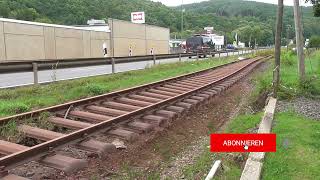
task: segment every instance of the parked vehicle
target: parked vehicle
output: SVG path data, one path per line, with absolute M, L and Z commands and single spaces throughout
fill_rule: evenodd
M 227 44 L 226 50 L 227 49 L 236 49 L 234 45 L 232 44 Z
M 206 56 L 210 51 L 214 51 L 215 50 L 215 46 L 212 42 L 212 40 L 211 38 L 207 36 L 200 35 L 198 36 L 194 36 L 186 40 L 186 52 L 189 53 L 203 53 L 205 58 Z M 191 58 L 190 56 L 189 58 Z

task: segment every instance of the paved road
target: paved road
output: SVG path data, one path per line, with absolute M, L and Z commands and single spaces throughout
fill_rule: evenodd
M 83 77 L 87 77 L 107 74 L 111 74 L 112 70 L 111 65 L 100 65 L 98 66 L 94 66 L 75 68 L 39 71 L 39 83 L 46 83 L 54 81 L 54 80 L 59 81 L 64 80 L 75 79 Z M 5 88 L 29 85 L 33 84 L 33 72 L 24 72 L 21 73 L 0 74 L 0 89 Z M 153 61 L 145 61 L 141 62 L 129 63 L 120 64 L 116 64 L 115 67 L 116 72 L 122 72 L 134 70 L 144 69 L 144 68 L 153 66 Z M 156 61 L 156 64 L 171 63 L 178 62 L 180 58 L 172 58 L 159 61 L 161 60 Z M 197 58 L 188 59 L 190 58 L 186 57 L 181 59 L 184 61 L 193 61 Z M 229 55 L 236 55 L 239 53 L 229 53 Z M 226 52 L 225 54 L 221 54 L 221 57 L 226 56 Z M 204 60 L 201 57 L 200 60 Z

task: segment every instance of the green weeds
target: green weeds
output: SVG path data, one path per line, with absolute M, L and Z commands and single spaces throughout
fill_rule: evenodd
M 133 71 L 115 74 L 113 75 L 105 75 L 65 81 L 56 82 L 46 85 L 23 87 L 14 89 L 0 90 L 0 117 L 8 116 L 29 111 L 33 109 L 37 109 L 62 103 L 69 101 L 98 95 L 114 91 L 156 81 L 175 76 L 193 72 L 231 62 L 237 58 L 235 57 L 229 57 L 227 58 L 213 59 L 189 62 L 182 62 L 167 64 L 156 65 L 156 66 L 142 70 Z
M 183 169 L 184 176 L 188 179 L 204 179 L 206 175 L 209 171 L 214 161 L 219 159 L 223 161 L 223 168 L 224 168 L 223 172 L 218 174 L 217 179 L 238 179 L 241 175 L 241 167 L 238 162 L 244 160 L 243 154 L 237 153 L 211 153 L 207 147 L 209 144 L 203 149 L 207 149 L 207 151 L 203 152 L 197 159 L 195 163 Z M 224 133 L 247 133 L 253 130 L 251 129 L 255 127 L 259 124 L 262 116 L 261 112 L 257 114 L 247 115 L 241 115 L 236 118 L 230 122 Z M 214 133 L 213 131 L 210 133 Z
M 316 52 L 307 57 L 305 61 L 306 73 L 306 77 L 304 81 L 300 81 L 298 74 L 297 56 L 293 52 L 289 51 L 287 52 L 282 52 L 281 58 L 280 85 L 278 93 L 279 99 L 292 99 L 299 96 L 303 96 L 307 97 L 314 98 L 320 97 L 320 51 Z M 273 74 L 272 72 L 274 65 L 271 65 L 268 71 L 260 75 L 255 78 L 256 91 L 254 92 L 255 96 L 264 92 L 272 92 L 272 84 Z

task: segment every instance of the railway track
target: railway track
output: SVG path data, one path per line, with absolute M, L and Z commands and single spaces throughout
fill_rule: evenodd
M 137 87 L 98 96 L 67 103 L 14 116 L 0 119 L 2 125 L 10 121 L 14 120 L 18 122 L 17 131 L 22 134 L 25 138 L 34 140 L 35 144 L 21 143 L 0 140 L 0 168 L 1 166 L 0 178 L 7 179 L 25 179 L 10 173 L 10 170 L 31 161 L 35 161 L 43 166 L 46 166 L 63 171 L 66 173 L 72 173 L 87 166 L 87 160 L 73 157 L 60 152 L 63 147 L 71 145 L 75 148 L 101 156 L 109 155 L 116 151 L 118 147 L 111 141 L 118 137 L 126 142 L 131 142 L 136 140 L 140 134 L 147 134 L 156 129 L 163 128 L 169 125 L 174 119 L 185 111 L 201 103 L 206 102 L 226 89 L 231 86 L 247 74 L 255 67 L 268 57 L 257 57 L 252 59 L 248 59 L 193 73 Z M 32 126 L 23 123 L 25 119 L 32 119 L 37 121 L 43 112 L 50 113 L 50 116 L 46 117 L 45 121 L 51 124 L 54 128 L 49 129 Z

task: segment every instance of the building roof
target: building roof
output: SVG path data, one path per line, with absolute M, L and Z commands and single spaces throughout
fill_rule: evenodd
M 29 21 L 25 21 L 13 19 L 4 18 L 0 18 L 0 23 L 1 21 L 4 22 L 9 22 L 23 24 L 35 25 L 39 26 L 54 27 L 60 28 L 73 29 L 89 31 L 108 32 L 103 30 L 97 29 L 90 29 L 89 27 L 89 29 L 85 27 L 78 27 L 72 26 L 60 25 L 54 24 L 42 23 Z

